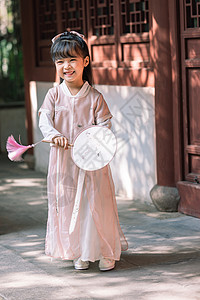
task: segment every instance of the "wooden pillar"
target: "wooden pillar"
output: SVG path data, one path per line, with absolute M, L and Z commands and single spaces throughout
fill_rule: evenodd
M 31 111 L 30 95 L 29 84 L 31 80 L 31 76 L 33 68 L 33 61 L 35 56 L 34 54 L 33 35 L 34 35 L 32 23 L 33 14 L 32 1 L 21 0 L 20 3 L 21 10 L 22 32 L 23 54 L 24 76 L 25 99 L 26 115 L 26 120 L 27 136 L 28 144 L 32 144 L 33 142 L 32 122 Z M 30 149 L 29 152 L 33 153 L 33 149 Z
M 150 8 L 152 15 L 152 25 L 150 34 L 151 42 L 151 54 L 154 68 L 155 82 L 155 111 L 156 133 L 157 169 L 157 183 L 161 186 L 175 186 L 174 177 L 174 157 L 173 134 L 173 106 L 172 83 L 170 42 L 169 23 L 168 0 L 150 0 Z
M 157 177 L 157 184 L 152 189 L 150 193 L 152 201 L 158 210 L 171 212 L 178 210 L 178 205 L 180 198 L 175 181 L 180 175 L 180 165 L 177 163 L 175 164 L 176 159 L 180 159 L 180 157 L 175 158 L 176 149 L 178 149 L 178 143 L 174 137 L 177 137 L 178 131 L 174 130 L 174 126 L 177 126 L 177 120 L 174 120 L 177 116 L 174 110 L 178 108 L 177 95 L 177 65 L 173 60 L 172 55 L 176 54 L 177 49 L 174 49 L 172 44 L 175 37 L 174 33 L 172 34 L 171 30 L 175 30 L 171 25 L 177 25 L 175 20 L 169 21 L 172 16 L 175 17 L 175 7 L 170 6 L 170 0 L 150 0 L 150 9 L 152 17 L 152 24 L 150 33 L 151 51 L 151 55 L 154 68 L 155 84 L 155 108 L 156 142 Z M 174 12 L 173 16 L 168 13 L 172 11 Z M 179 170 L 175 172 L 175 168 L 178 168 Z

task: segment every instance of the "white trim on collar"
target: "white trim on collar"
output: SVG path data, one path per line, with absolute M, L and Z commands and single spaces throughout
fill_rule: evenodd
M 61 84 L 61 86 L 65 94 L 70 97 L 74 98 L 83 97 L 87 95 L 89 93 L 90 87 L 89 83 L 86 80 L 85 82 L 79 91 L 76 95 L 72 95 L 70 91 L 65 82 L 64 80 Z

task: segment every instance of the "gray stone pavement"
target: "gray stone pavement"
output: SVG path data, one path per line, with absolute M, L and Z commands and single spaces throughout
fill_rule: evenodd
M 0 299 L 19 300 L 33 300 L 90 299 L 109 299 L 159 300 L 200 299 L 200 223 L 199 219 L 176 213 L 160 213 L 153 206 L 139 203 L 140 201 L 117 198 L 120 221 L 123 230 L 129 242 L 129 250 L 122 253 L 121 260 L 117 262 L 114 270 L 100 273 L 97 262 L 90 264 L 90 269 L 85 271 L 78 271 L 73 268 L 72 261 L 52 260 L 44 254 L 44 246 L 47 212 L 46 183 L 46 176 L 38 172 L 28 169 L 24 163 L 14 163 L 9 161 L 5 155 L 0 155 Z

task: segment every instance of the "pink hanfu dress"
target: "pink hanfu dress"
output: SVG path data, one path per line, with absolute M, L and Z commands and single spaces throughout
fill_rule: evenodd
M 57 258 L 72 260 L 80 257 L 84 261 L 96 261 L 103 257 L 118 260 L 120 259 L 121 251 L 127 249 L 127 243 L 120 226 L 119 222 L 113 182 L 109 165 L 97 171 L 84 171 L 78 168 L 74 163 L 71 157 L 71 149 L 65 150 L 60 147 L 55 147 L 52 143 L 50 151 L 48 174 L 47 180 L 48 190 L 48 216 L 45 249 L 46 255 Z M 74 139 L 79 132 L 89 125 L 96 125 L 109 126 L 112 116 L 102 95 L 95 89 L 85 82 L 80 91 L 75 96 L 71 94 L 64 81 L 63 83 L 49 90 L 39 111 L 39 126 L 43 134 L 45 140 L 51 140 L 56 136 L 64 136 L 68 138 L 69 143 L 73 143 Z M 80 202 L 77 213 L 78 217 L 72 232 L 69 230 L 77 192 L 80 197 Z

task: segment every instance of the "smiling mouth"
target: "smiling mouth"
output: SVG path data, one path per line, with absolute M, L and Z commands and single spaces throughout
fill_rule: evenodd
M 63 74 L 67 76 L 70 76 L 74 74 L 76 72 L 74 71 L 70 72 L 64 72 Z

